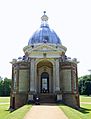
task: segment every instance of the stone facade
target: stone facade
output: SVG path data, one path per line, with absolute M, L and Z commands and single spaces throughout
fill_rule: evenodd
M 53 39 L 50 43 L 49 41 L 47 42 L 41 41 L 40 43 L 40 40 L 36 43 L 35 36 L 33 37 L 33 41 L 28 42 L 31 44 L 29 44 L 23 48 L 24 54 L 25 54 L 23 58 L 13 59 L 11 63 L 12 65 L 12 81 L 11 94 L 10 107 L 16 109 L 27 103 L 32 102 L 33 102 L 36 96 L 39 96 L 41 102 L 62 102 L 66 104 L 75 108 L 77 108 L 80 106 L 79 101 L 78 85 L 77 66 L 77 61 L 75 58 L 71 60 L 65 54 L 67 48 L 61 44 L 57 36 L 56 36 L 53 31 L 51 34 Z M 46 22 L 46 18 L 45 13 L 44 16 L 42 18 L 42 22 Z M 42 30 L 44 30 L 44 27 L 46 26 L 46 28 L 48 30 L 50 29 L 44 23 L 44 26 L 42 26 Z M 47 39 L 51 37 L 50 36 L 46 36 Z M 57 40 L 58 44 L 54 44 Z M 37 40 L 41 38 L 39 37 Z M 55 40 L 54 38 L 55 36 L 56 38 Z M 33 42 L 33 44 L 30 43 L 31 42 Z M 45 20 L 44 18 L 45 16 Z

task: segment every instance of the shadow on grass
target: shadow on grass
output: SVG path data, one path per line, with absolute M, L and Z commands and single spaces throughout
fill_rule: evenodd
M 27 104 L 26 105 L 22 105 L 22 106 L 16 109 L 14 109 L 11 107 L 9 107 L 9 108 L 4 111 L 6 111 L 10 113 L 12 113 L 16 111 L 16 110 L 20 110 L 22 108 L 27 105 L 28 105 L 30 106 L 26 108 L 29 109 L 31 108 L 29 107 L 33 105 Z
M 8 111 L 6 112 L 11 113 L 15 111 L 16 110 L 12 110 L 7 109 L 7 110 L 4 111 Z
M 91 111 L 91 109 L 80 107 L 81 108 L 77 111 L 79 111 L 84 114 L 91 113 L 88 111 Z
M 74 108 L 69 106 L 62 103 L 60 104 L 59 105 L 59 106 L 63 106 L 68 107 L 75 110 L 84 114 L 90 113 L 91 109 L 87 108 L 81 107 L 77 109 Z

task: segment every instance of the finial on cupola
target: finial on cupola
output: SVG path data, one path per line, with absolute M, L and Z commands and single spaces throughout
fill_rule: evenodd
M 47 11 L 42 12 L 45 14 L 41 17 L 41 20 L 44 21 L 48 21 L 48 16 L 46 14 L 45 16 L 46 12 Z

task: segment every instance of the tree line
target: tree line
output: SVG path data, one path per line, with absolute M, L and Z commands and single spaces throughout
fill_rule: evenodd
M 0 77 L 0 96 L 10 96 L 11 84 L 11 79 L 5 78 L 4 79 Z
M 79 93 L 82 95 L 87 95 L 87 96 L 91 95 L 91 75 L 87 75 L 80 77 L 78 81 L 79 87 Z

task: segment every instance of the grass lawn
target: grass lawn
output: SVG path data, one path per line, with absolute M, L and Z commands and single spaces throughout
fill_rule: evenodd
M 66 106 L 62 104 L 63 105 L 60 105 L 61 110 L 62 109 L 69 119 L 91 119 L 91 104 L 81 104 L 80 107 L 81 105 L 80 111 L 74 109 L 70 107 Z M 91 97 L 85 96 L 80 96 L 80 101 L 84 102 L 88 102 L 86 103 L 91 102 Z
M 83 102 L 91 102 L 91 96 L 87 96 L 81 95 L 80 97 L 80 101 Z
M 9 107 L 9 102 L 10 98 L 8 97 L 0 97 L 0 119 L 23 119 L 23 118 L 26 113 L 31 107 L 31 105 L 25 105 L 22 107 L 10 113 L 10 111 L 8 111 Z M 69 119 L 91 119 L 91 104 L 81 104 L 81 107 L 80 111 L 74 109 L 65 105 L 62 104 L 58 106 L 62 109 Z M 91 102 L 91 95 L 90 97 L 86 96 L 80 96 L 80 101 L 83 102 L 88 102 L 86 103 Z
M 0 103 L 9 103 L 10 101 L 10 97 L 0 97 Z
M 9 109 L 8 111 L 9 107 L 9 102 L 10 98 L 8 97 L 0 97 L 0 104 L 1 102 L 0 107 L 0 119 L 23 119 L 23 118 L 26 113 L 31 107 L 31 105 L 25 105 L 22 107 L 10 113 Z M 5 103 L 5 104 L 4 105 L 4 103 Z M 6 105 L 6 103 L 7 103 L 7 104 Z

